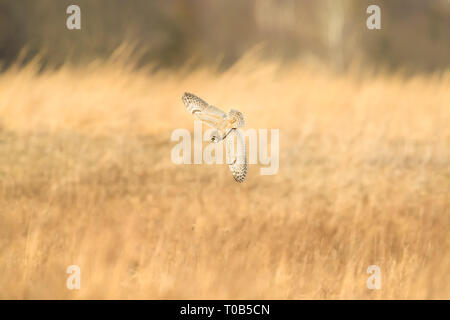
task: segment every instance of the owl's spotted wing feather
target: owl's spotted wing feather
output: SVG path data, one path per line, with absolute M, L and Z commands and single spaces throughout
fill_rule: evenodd
M 192 114 L 198 119 L 202 121 L 215 128 L 219 128 L 221 124 L 227 116 L 225 112 L 213 106 L 208 104 L 207 102 L 195 95 L 190 93 L 184 93 L 182 98 L 183 102 L 188 110 Z
M 207 108 L 209 104 L 197 96 L 193 94 L 187 92 L 183 94 L 182 99 L 182 100 L 184 104 L 188 110 L 192 114 L 197 111 L 202 111 Z
M 246 151 L 245 140 L 242 134 L 239 130 L 233 129 L 232 130 L 226 139 L 226 151 L 229 168 L 236 182 L 242 183 L 246 178 L 248 166 L 247 165 Z M 237 145 L 236 150 L 235 150 L 234 146 L 235 140 Z

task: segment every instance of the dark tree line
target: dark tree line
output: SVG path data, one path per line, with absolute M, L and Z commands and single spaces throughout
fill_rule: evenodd
M 200 64 L 220 61 L 223 67 L 229 66 L 245 52 L 258 44 L 264 44 L 264 55 L 268 58 L 275 58 L 287 61 L 301 57 L 312 56 L 340 69 L 344 69 L 356 60 L 392 68 L 403 68 L 414 71 L 430 71 L 448 68 L 450 64 L 450 3 L 445 0 L 399 0 L 395 1 L 341 0 L 158 0 L 98 0 L 94 1 L 84 0 L 0 0 L 0 61 L 6 65 L 16 60 L 21 52 L 25 61 L 38 53 L 42 55 L 44 63 L 56 65 L 67 62 L 78 63 L 95 58 L 109 56 L 113 50 L 125 42 L 135 46 L 140 53 L 140 64 L 151 62 L 166 67 L 177 67 L 189 60 Z M 71 3 L 81 6 L 82 29 L 78 31 L 68 30 L 65 25 L 66 9 Z M 365 26 L 368 4 L 378 4 L 382 10 L 382 30 L 370 31 Z

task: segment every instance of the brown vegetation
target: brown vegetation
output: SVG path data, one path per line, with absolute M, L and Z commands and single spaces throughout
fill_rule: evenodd
M 450 239 L 450 73 L 406 78 L 400 75 L 332 74 L 318 67 L 292 65 L 286 70 L 248 55 L 223 74 L 212 69 L 149 72 L 132 69 L 118 59 L 77 68 L 64 66 L 57 70 L 38 73 L 37 62 L 32 62 L 23 68 L 11 68 L 0 76 L 0 298 L 370 298 L 450 298 Z M 170 158 L 172 129 L 184 127 L 192 130 L 192 119 L 180 101 L 183 91 L 194 92 L 225 109 L 236 107 L 244 113 L 248 128 L 280 128 L 280 170 L 276 176 L 260 176 L 258 165 L 250 166 L 248 180 L 243 184 L 236 184 L 225 166 L 203 165 L 174 165 Z M 373 263 L 381 267 L 383 288 L 377 291 L 368 290 L 366 268 Z M 70 291 L 66 287 L 66 267 L 73 264 L 81 266 L 81 290 Z

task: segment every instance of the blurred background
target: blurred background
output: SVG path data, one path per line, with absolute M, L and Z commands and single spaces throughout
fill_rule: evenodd
M 177 67 L 189 62 L 193 64 L 219 63 L 221 68 L 228 68 L 245 52 L 257 45 L 261 45 L 264 56 L 268 59 L 280 59 L 284 62 L 300 59 L 324 63 L 339 71 L 345 70 L 355 62 L 392 70 L 400 69 L 410 72 L 434 71 L 449 67 L 450 61 L 450 6 L 448 0 L 369 1 L 365 0 L 280 0 L 183 0 L 161 1 L 131 0 L 125 2 L 120 0 L 77 1 L 29 0 L 16 1 L 0 0 L 0 61 L 7 65 L 16 59 L 22 51 L 21 61 L 26 61 L 40 52 L 44 64 L 60 65 L 65 62 L 79 63 L 108 56 L 125 41 L 131 44 L 139 53 L 138 65 L 150 63 L 162 67 Z M 66 9 L 71 3 L 81 6 L 82 31 L 72 31 L 65 28 Z M 371 31 L 366 28 L 367 8 L 371 3 L 381 6 L 382 30 Z
M 450 40 L 450 1 L 438 0 L 371 1 L 361 0 L 69 0 L 0 0 L 0 299 L 200 298 L 205 299 L 446 299 L 450 298 Z M 180 99 L 187 90 L 226 111 L 234 107 L 244 113 L 246 129 L 280 129 L 279 170 L 275 176 L 260 176 L 261 164 L 250 165 L 245 183 L 235 183 L 226 165 L 175 165 L 171 160 L 173 130 L 183 127 L 193 132 L 193 118 Z M 367 8 L 371 3 L 381 6 L 381 30 L 366 29 Z M 66 8 L 74 3 L 81 7 L 81 30 L 68 30 Z M 81 290 L 67 290 L 67 266 L 78 265 L 81 270 Z M 382 290 L 369 290 L 366 284 L 370 264 L 381 267 Z

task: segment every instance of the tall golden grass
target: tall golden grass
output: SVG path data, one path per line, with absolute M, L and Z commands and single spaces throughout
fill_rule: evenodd
M 39 63 L 32 62 L 23 67 L 12 67 L 0 75 L 0 298 L 59 298 L 63 299 L 96 298 L 182 298 L 371 299 L 450 298 L 450 73 L 407 77 L 399 74 L 353 72 L 334 74 L 321 67 L 299 63 L 284 67 L 248 55 L 226 72 L 218 73 L 214 67 L 152 72 L 122 62 L 117 56 L 82 67 L 65 65 L 56 70 L 39 72 Z M 260 176 L 259 165 L 250 166 L 248 178 L 244 185 L 235 183 L 225 165 L 176 165 L 171 162 L 171 131 L 177 128 L 193 129 L 193 119 L 181 103 L 183 91 L 193 92 L 224 109 L 237 108 L 245 114 L 247 128 L 280 128 L 280 170 L 276 176 Z M 66 289 L 66 267 L 74 264 L 81 267 L 81 290 Z M 366 285 L 369 265 L 378 265 L 381 270 L 381 290 L 369 290 Z

